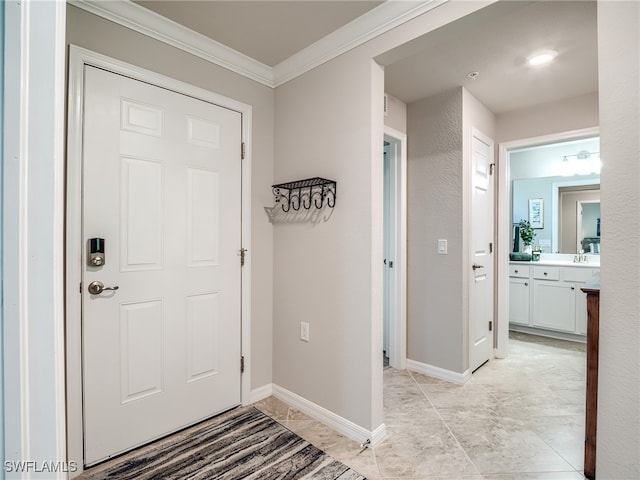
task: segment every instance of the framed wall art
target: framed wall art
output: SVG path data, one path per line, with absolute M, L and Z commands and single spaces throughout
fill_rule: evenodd
M 536 199 L 529 199 L 529 221 L 532 228 L 536 229 L 540 229 L 544 228 L 544 202 L 542 198 Z

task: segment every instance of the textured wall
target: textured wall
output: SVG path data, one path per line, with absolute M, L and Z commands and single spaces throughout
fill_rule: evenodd
M 632 480 L 640 478 L 640 250 L 638 246 L 638 233 L 640 229 L 640 118 L 640 20 L 640 2 L 610 2 L 598 2 L 599 68 L 602 172 L 601 177 L 602 220 L 603 224 L 602 237 L 603 251 L 601 259 L 600 350 L 598 401 L 597 474 L 598 479 Z
M 457 89 L 408 105 L 407 125 L 408 129 L 407 191 L 408 254 L 407 291 L 408 341 L 407 349 L 409 359 L 461 373 L 465 370 L 462 354 L 463 322 L 462 254 L 463 250 L 462 121 L 462 89 Z M 437 255 L 437 239 L 448 239 L 448 255 Z
M 262 207 L 273 203 L 270 186 L 273 178 L 273 90 L 215 65 L 69 5 L 67 12 L 67 42 L 160 73 L 251 105 L 253 109 L 252 142 L 253 148 L 252 169 L 251 216 L 252 242 L 249 254 L 252 262 L 252 284 L 251 288 L 252 322 L 251 348 L 252 362 L 252 389 L 272 382 L 272 299 L 273 251 L 272 228 Z

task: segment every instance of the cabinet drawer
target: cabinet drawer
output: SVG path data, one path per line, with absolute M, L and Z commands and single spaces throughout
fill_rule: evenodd
M 542 266 L 538 266 L 533 268 L 533 278 L 538 279 L 549 280 L 553 280 L 558 281 L 560 278 L 560 267 Z
M 529 276 L 529 271 L 530 267 L 528 266 L 516 265 L 509 265 L 509 277 L 528 278 Z
M 578 282 L 583 283 L 589 281 L 598 271 L 597 269 L 578 267 L 570 268 L 572 267 L 566 267 L 564 271 L 564 281 L 571 282 Z

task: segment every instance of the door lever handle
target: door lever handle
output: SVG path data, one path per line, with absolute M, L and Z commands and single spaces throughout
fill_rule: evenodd
M 485 268 L 483 267 L 485 266 L 481 265 L 474 263 L 472 266 L 472 268 L 474 271 L 481 268 Z
M 92 281 L 88 286 L 88 292 L 94 295 L 98 295 L 102 293 L 104 291 L 114 291 L 119 289 L 119 286 L 107 287 L 105 287 L 103 283 L 99 281 Z

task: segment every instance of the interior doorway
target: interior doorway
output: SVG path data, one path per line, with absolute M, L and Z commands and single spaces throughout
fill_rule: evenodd
M 386 365 L 399 369 L 406 369 L 406 207 L 406 134 L 385 126 L 383 146 L 384 150 L 384 227 L 383 250 L 384 254 L 383 265 L 383 361 Z
M 508 351 L 509 325 L 509 254 L 513 246 L 513 223 L 515 218 L 526 217 L 526 213 L 512 211 L 514 190 L 521 187 L 522 178 L 514 182 L 514 178 L 520 178 L 512 168 L 509 160 L 511 152 L 537 148 L 542 146 L 569 145 L 598 137 L 599 129 L 595 127 L 502 143 L 499 147 L 498 164 L 498 211 L 497 287 L 497 345 L 495 351 L 498 358 L 506 358 Z M 544 179 L 550 182 L 550 198 L 546 201 L 551 208 L 549 214 L 550 221 L 543 230 L 537 230 L 537 242 L 548 253 L 559 253 L 559 218 L 559 189 L 566 186 L 591 185 L 590 188 L 597 188 L 593 179 L 583 179 L 579 176 L 573 177 L 574 173 L 563 171 L 566 162 L 561 162 L 560 169 L 550 164 L 545 166 L 544 162 L 538 161 L 537 163 L 531 162 L 531 168 L 537 171 L 544 167 L 549 169 L 548 177 Z M 540 242 L 544 238 L 548 239 L 546 243 Z M 552 230 L 545 234 L 545 230 Z M 560 161 L 564 157 L 558 157 Z

